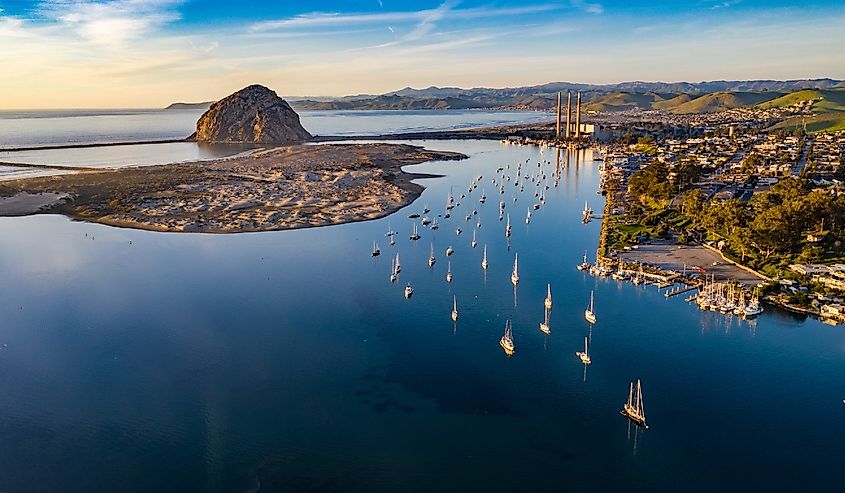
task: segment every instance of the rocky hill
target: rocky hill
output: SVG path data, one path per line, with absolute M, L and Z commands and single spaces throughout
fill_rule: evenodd
M 200 118 L 197 123 L 197 130 L 191 139 L 201 142 L 232 143 L 247 143 L 280 145 L 300 143 L 311 138 L 311 134 L 303 128 L 298 115 L 283 98 L 279 97 L 275 92 L 261 85 L 251 85 L 232 94 L 213 104 Z

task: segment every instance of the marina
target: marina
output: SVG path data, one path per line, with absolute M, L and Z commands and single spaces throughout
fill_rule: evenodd
M 555 490 L 563 483 L 576 490 L 666 491 L 681 483 L 685 491 L 706 492 L 724 485 L 706 475 L 713 468 L 780 466 L 778 474 L 761 479 L 738 473 L 730 478 L 734 491 L 802 487 L 809 476 L 835 481 L 841 450 L 843 389 L 829 375 L 843 374 L 843 335 L 822 324 L 768 309 L 752 320 L 703 310 L 677 296 L 668 299 L 654 284 L 622 282 L 578 268 L 585 251 L 592 259 L 602 221 L 581 222 L 585 199 L 595 202 L 599 172 L 589 150 L 575 156 L 531 146 L 504 146 L 494 142 L 417 142 L 413 144 L 466 153 L 470 160 L 412 165 L 409 169 L 443 177 L 419 180 L 427 188 L 419 199 L 390 217 L 324 228 L 229 236 L 155 233 L 74 222 L 55 215 L 0 219 L 2 339 L 0 382 L 6 404 L 0 416 L 5 432 L 0 448 L 6 460 L 0 470 L 17 491 L 37 480 L 53 491 L 65 483 L 88 489 L 159 491 L 171 489 L 246 490 L 279 475 L 298 475 L 309 481 L 335 476 L 344 490 L 427 491 L 444 487 L 467 490 Z M 445 197 L 481 176 L 505 184 L 506 213 L 514 202 L 528 205 L 544 172 L 550 180 L 543 207 L 532 213 L 530 224 L 512 221 L 509 239 L 495 199 L 479 205 L 480 185 L 456 201 L 450 218 L 445 218 Z M 620 409 L 637 377 L 646 385 L 649 429 L 639 434 L 635 451 Z M 519 478 L 488 475 L 491 465 L 510 461 L 523 472 Z M 206 443 L 208 460 L 220 466 L 219 476 L 208 476 L 206 459 L 195 458 L 191 444 Z M 420 225 L 425 202 L 441 226 L 437 231 Z M 327 308 L 307 309 L 329 289 L 334 300 Z M 427 258 L 450 247 L 454 253 L 428 267 Z M 786 422 L 770 410 L 785 404 L 794 418 Z M 700 403 L 722 402 L 719 414 L 703 412 Z M 798 451 L 811 445 L 824 453 L 810 460 Z M 595 325 L 583 316 L 592 293 Z M 148 475 L 140 463 L 161 465 L 159 474 Z M 34 351 L 51 364 L 31 367 Z M 722 446 L 729 435 L 738 444 L 729 451 Z M 794 398 L 784 403 L 783 388 L 794 389 Z M 474 232 L 454 236 L 458 223 Z M 584 351 L 592 361 L 588 366 L 574 353 Z M 48 234 L 63 237 L 62 243 L 45 241 Z M 374 241 L 381 255 L 371 256 Z

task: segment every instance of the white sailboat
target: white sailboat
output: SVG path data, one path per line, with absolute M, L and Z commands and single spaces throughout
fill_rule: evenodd
M 451 265 L 450 260 L 447 264 L 447 270 L 446 279 L 447 283 L 451 283 L 453 278 L 451 270 Z
M 506 237 L 510 237 L 511 235 L 511 227 L 509 213 L 507 214 L 506 231 Z
M 636 388 L 636 394 L 634 391 L 634 387 L 633 382 L 630 383 L 628 400 L 624 405 L 621 413 L 634 423 L 644 428 L 648 428 L 644 412 L 643 399 L 640 380 L 638 378 Z
M 595 324 L 597 320 L 594 311 L 594 293 L 595 292 L 591 291 L 590 303 L 589 308 L 586 309 L 584 313 L 585 318 L 590 324 Z
M 529 209 L 528 208 L 527 213 L 525 220 L 525 223 L 528 224 L 530 223 L 531 217 L 531 210 Z
M 516 253 L 515 256 L 514 265 L 511 277 L 511 280 L 515 287 L 517 285 L 519 281 L 518 268 L 518 253 Z
M 552 297 L 550 288 L 550 284 L 548 284 L 547 287 L 547 295 L 544 301 L 544 305 L 546 309 L 551 309 L 552 307 Z
M 436 259 L 434 255 L 434 252 L 433 243 L 431 243 L 430 251 L 430 255 L 428 261 L 428 263 L 429 267 L 433 267 L 436 261 Z
M 454 249 L 450 246 L 448 246 L 445 252 L 445 253 L 447 257 L 450 256 L 454 253 Z
M 585 251 L 582 263 L 577 266 L 578 270 L 586 270 L 590 268 L 590 264 L 587 260 L 587 252 Z
M 456 303 L 456 298 L 457 297 L 453 296 L 453 309 L 451 315 L 452 320 L 453 322 L 457 321 L 458 315 L 458 313 Z
M 473 230 L 473 237 L 471 243 L 471 247 L 474 248 L 477 246 L 476 235 L 476 230 Z
M 397 252 L 395 259 L 395 270 L 397 274 L 401 272 L 400 259 L 399 253 Z
M 487 245 L 485 244 L 483 252 L 483 258 L 481 264 L 482 268 L 486 270 L 488 268 L 487 249 Z
M 511 321 L 507 319 L 503 335 L 500 340 L 500 345 L 508 356 L 514 355 L 515 347 L 512 334 L 512 330 Z
M 551 333 L 551 331 L 549 323 L 549 316 L 550 314 L 548 309 L 544 309 L 544 321 L 539 324 L 539 330 L 545 334 L 547 335 Z
M 404 297 L 407 299 L 411 298 L 413 294 L 413 289 L 410 283 L 408 283 L 405 288 L 404 291 Z
M 374 257 L 379 256 L 381 252 L 376 242 L 374 242 L 373 245 L 373 249 L 371 254 L 373 258 Z
M 588 340 L 586 336 L 584 339 L 585 344 L 583 352 L 576 352 L 576 354 L 579 358 L 583 364 L 587 365 L 591 363 L 591 359 L 588 353 Z
M 397 275 L 395 259 L 391 258 L 391 267 L 390 282 L 394 284 L 397 279 Z
M 414 224 L 412 233 L 409 237 L 410 240 L 419 240 L 421 237 L 418 232 L 417 226 L 418 225 Z

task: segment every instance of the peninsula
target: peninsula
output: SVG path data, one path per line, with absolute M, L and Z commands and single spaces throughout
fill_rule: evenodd
M 252 85 L 213 104 L 197 123 L 197 131 L 189 138 L 201 142 L 254 144 L 256 149 L 248 153 L 216 160 L 105 170 L 84 169 L 75 173 L 0 182 L 0 216 L 57 213 L 79 220 L 155 231 L 226 233 L 290 229 L 361 221 L 382 217 L 408 204 L 421 194 L 423 187 L 411 180 L 431 176 L 404 172 L 402 166 L 433 160 L 461 159 L 467 157 L 458 153 L 429 151 L 417 146 L 389 144 L 342 144 L 304 145 L 311 137 L 287 102 L 265 86 Z

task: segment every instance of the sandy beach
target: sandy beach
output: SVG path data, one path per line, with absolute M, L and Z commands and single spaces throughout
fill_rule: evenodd
M 403 172 L 401 166 L 433 160 L 452 160 L 466 157 L 458 153 L 430 151 L 416 146 L 385 144 L 298 145 L 274 148 L 237 158 L 105 171 L 86 171 L 68 175 L 22 179 L 0 183 L 0 217 L 41 213 L 61 213 L 74 219 L 117 226 L 158 231 L 224 233 L 277 230 L 328 225 L 380 218 L 406 205 L 419 196 L 423 188 L 410 180 L 430 176 Z

